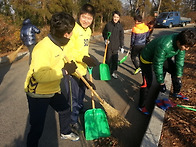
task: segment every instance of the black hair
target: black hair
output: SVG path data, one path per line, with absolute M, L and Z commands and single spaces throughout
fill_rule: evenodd
M 190 47 L 194 46 L 196 43 L 196 33 L 191 30 L 187 29 L 181 32 L 177 35 L 177 41 L 181 42 L 180 43 L 180 45 L 188 45 Z
M 112 15 L 113 17 L 116 13 L 118 16 L 121 16 L 120 12 L 116 10 L 114 11 L 113 11 Z
M 134 18 L 135 21 L 142 22 L 142 16 L 140 15 L 136 15 Z
M 86 13 L 88 13 L 92 15 L 94 18 L 95 14 L 95 11 L 94 7 L 90 4 L 85 4 L 81 7 L 79 15 Z
M 50 33 L 55 36 L 60 38 L 64 36 L 65 33 L 71 33 L 75 25 L 75 21 L 73 17 L 72 16 L 68 14 L 63 12 L 59 12 L 59 13 L 54 14 L 51 19 L 50 24 Z

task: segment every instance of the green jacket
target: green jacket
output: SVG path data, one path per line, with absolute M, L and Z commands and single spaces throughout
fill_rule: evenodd
M 177 76 L 181 77 L 183 73 L 184 60 L 185 56 L 185 51 L 183 51 L 179 50 L 177 46 L 176 41 L 177 34 L 173 34 L 171 35 L 167 35 L 157 38 L 153 40 L 142 50 L 140 60 L 145 64 L 153 64 L 153 66 L 156 77 L 158 83 L 164 83 L 163 67 L 164 63 L 167 58 L 175 57 L 176 69 L 176 76 Z

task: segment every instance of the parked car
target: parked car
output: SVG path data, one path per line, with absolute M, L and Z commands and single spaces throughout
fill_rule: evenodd
M 170 28 L 174 26 L 180 26 L 184 27 L 185 26 L 189 23 L 191 22 L 191 18 L 181 17 L 180 12 L 162 12 L 156 19 L 156 25 L 154 26 L 161 27 L 166 27 Z

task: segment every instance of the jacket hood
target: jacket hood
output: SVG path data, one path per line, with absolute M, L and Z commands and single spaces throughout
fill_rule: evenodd
M 30 24 L 31 24 L 31 23 L 30 19 L 26 19 L 23 21 L 23 25 Z
M 139 23 L 141 24 L 136 24 L 136 26 L 134 26 L 140 30 L 142 30 L 147 27 L 146 26 L 144 23 Z

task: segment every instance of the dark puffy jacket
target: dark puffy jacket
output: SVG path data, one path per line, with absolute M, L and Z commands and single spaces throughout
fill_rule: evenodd
M 110 43 L 108 45 L 108 50 L 111 50 L 112 52 L 112 54 L 114 54 L 118 53 L 119 47 L 123 47 L 124 45 L 124 31 L 122 26 L 120 22 L 116 23 L 115 23 L 112 21 L 111 21 L 107 23 L 102 33 L 102 35 L 104 39 L 105 40 L 106 40 L 108 36 L 108 32 L 111 32 L 111 35 L 109 39 Z
M 36 26 L 32 25 L 30 19 L 26 19 L 25 21 L 24 19 L 23 25 L 21 29 L 20 34 L 21 39 L 26 46 L 29 46 L 33 44 L 36 44 L 36 38 L 35 33 L 39 34 L 40 32 L 40 31 Z
M 148 26 L 143 23 L 139 23 L 141 24 L 137 24 L 133 27 L 132 31 L 131 40 L 131 44 L 130 42 L 131 47 L 135 46 L 136 45 L 144 45 L 146 44 L 146 40 L 149 35 L 149 30 Z
M 183 74 L 183 70 L 185 54 L 185 51 L 179 50 L 176 43 L 177 34 L 173 34 L 171 35 L 167 35 L 157 38 L 153 40 L 149 43 L 146 46 L 141 52 L 141 56 L 140 58 L 143 64 L 153 64 L 153 66 L 156 77 L 158 83 L 164 83 L 164 79 L 163 68 L 164 63 L 167 58 L 175 57 L 176 71 L 176 76 L 177 76 L 181 77 Z

